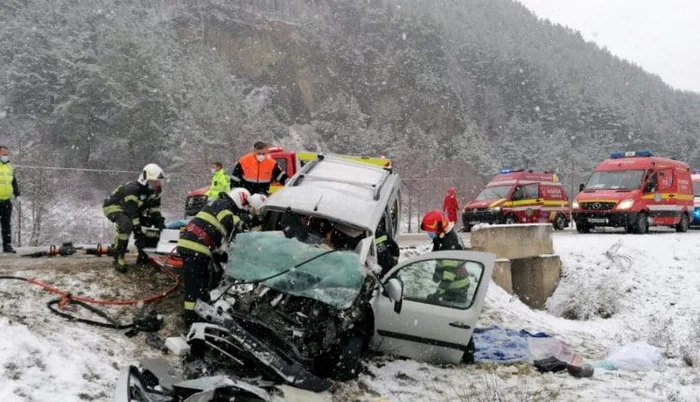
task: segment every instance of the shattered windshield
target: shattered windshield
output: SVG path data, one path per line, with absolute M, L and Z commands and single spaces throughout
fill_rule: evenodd
M 591 177 L 585 187 L 585 190 L 631 190 L 640 188 L 644 174 L 644 170 L 621 170 L 617 171 L 603 171 L 595 172 Z
M 475 200 L 478 201 L 483 200 L 496 199 L 507 198 L 508 193 L 509 193 L 512 186 L 498 186 L 494 187 L 490 187 L 483 190 L 478 195 Z
M 365 275 L 361 266 L 359 255 L 348 251 L 334 251 L 309 245 L 273 232 L 251 232 L 238 235 L 229 250 L 229 260 L 226 267 L 226 273 L 233 278 L 249 282 L 255 282 L 280 274 L 274 278 L 265 280 L 265 285 L 273 289 L 297 296 L 311 298 L 341 309 L 350 307 L 360 291 Z

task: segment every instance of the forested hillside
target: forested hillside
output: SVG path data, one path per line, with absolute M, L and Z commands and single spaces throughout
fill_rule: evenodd
M 570 185 L 584 179 L 588 169 L 612 151 L 644 148 L 700 166 L 700 95 L 672 90 L 658 78 L 583 40 L 579 33 L 539 20 L 521 5 L 510 0 L 204 0 L 198 1 L 114 0 L 4 0 L 0 6 L 0 139 L 11 146 L 16 164 L 136 171 L 151 160 L 160 164 L 173 176 L 168 207 L 179 214 L 185 190 L 206 182 L 207 162 L 218 159 L 230 166 L 257 138 L 290 147 L 389 156 L 407 180 L 408 194 L 424 196 L 414 208 L 434 207 L 447 185 L 457 185 L 464 196 L 503 166 L 556 169 Z M 35 170 L 19 170 L 26 187 L 46 205 L 40 212 L 48 214 L 52 197 L 78 198 L 96 204 L 115 183 L 132 178 L 124 174 L 68 173 L 40 174 Z

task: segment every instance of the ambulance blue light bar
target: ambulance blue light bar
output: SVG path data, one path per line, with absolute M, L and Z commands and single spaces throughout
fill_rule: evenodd
M 611 154 L 611 158 L 614 159 L 629 157 L 649 157 L 653 156 L 652 152 L 649 150 L 644 150 L 640 151 L 631 151 L 625 152 L 617 151 L 619 152 L 614 152 Z
M 500 173 L 503 174 L 518 172 L 522 172 L 526 169 L 519 168 L 521 169 L 502 169 L 501 168 Z

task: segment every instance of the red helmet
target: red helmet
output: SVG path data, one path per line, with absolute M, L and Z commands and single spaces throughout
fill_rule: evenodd
M 447 228 L 448 224 L 447 220 L 440 210 L 431 210 L 425 214 L 422 220 L 421 227 L 422 230 L 439 234 L 443 232 Z

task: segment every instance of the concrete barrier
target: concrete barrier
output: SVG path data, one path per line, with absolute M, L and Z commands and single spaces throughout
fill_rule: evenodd
M 536 257 L 511 260 L 511 276 L 514 293 L 518 295 L 522 301 L 530 307 L 540 309 L 544 308 L 546 301 L 553 293 L 557 288 L 561 275 L 561 262 L 559 256 L 555 255 L 544 255 Z
M 551 224 L 516 224 L 514 225 L 494 225 L 479 227 L 471 232 L 470 241 L 472 250 L 490 252 L 496 254 L 497 258 L 514 260 L 517 259 L 535 257 L 541 255 L 554 254 L 552 238 L 553 229 Z
M 513 287 L 511 268 L 511 261 L 507 259 L 496 259 L 494 267 L 492 274 L 492 279 L 495 283 L 506 291 L 510 294 L 514 294 Z

